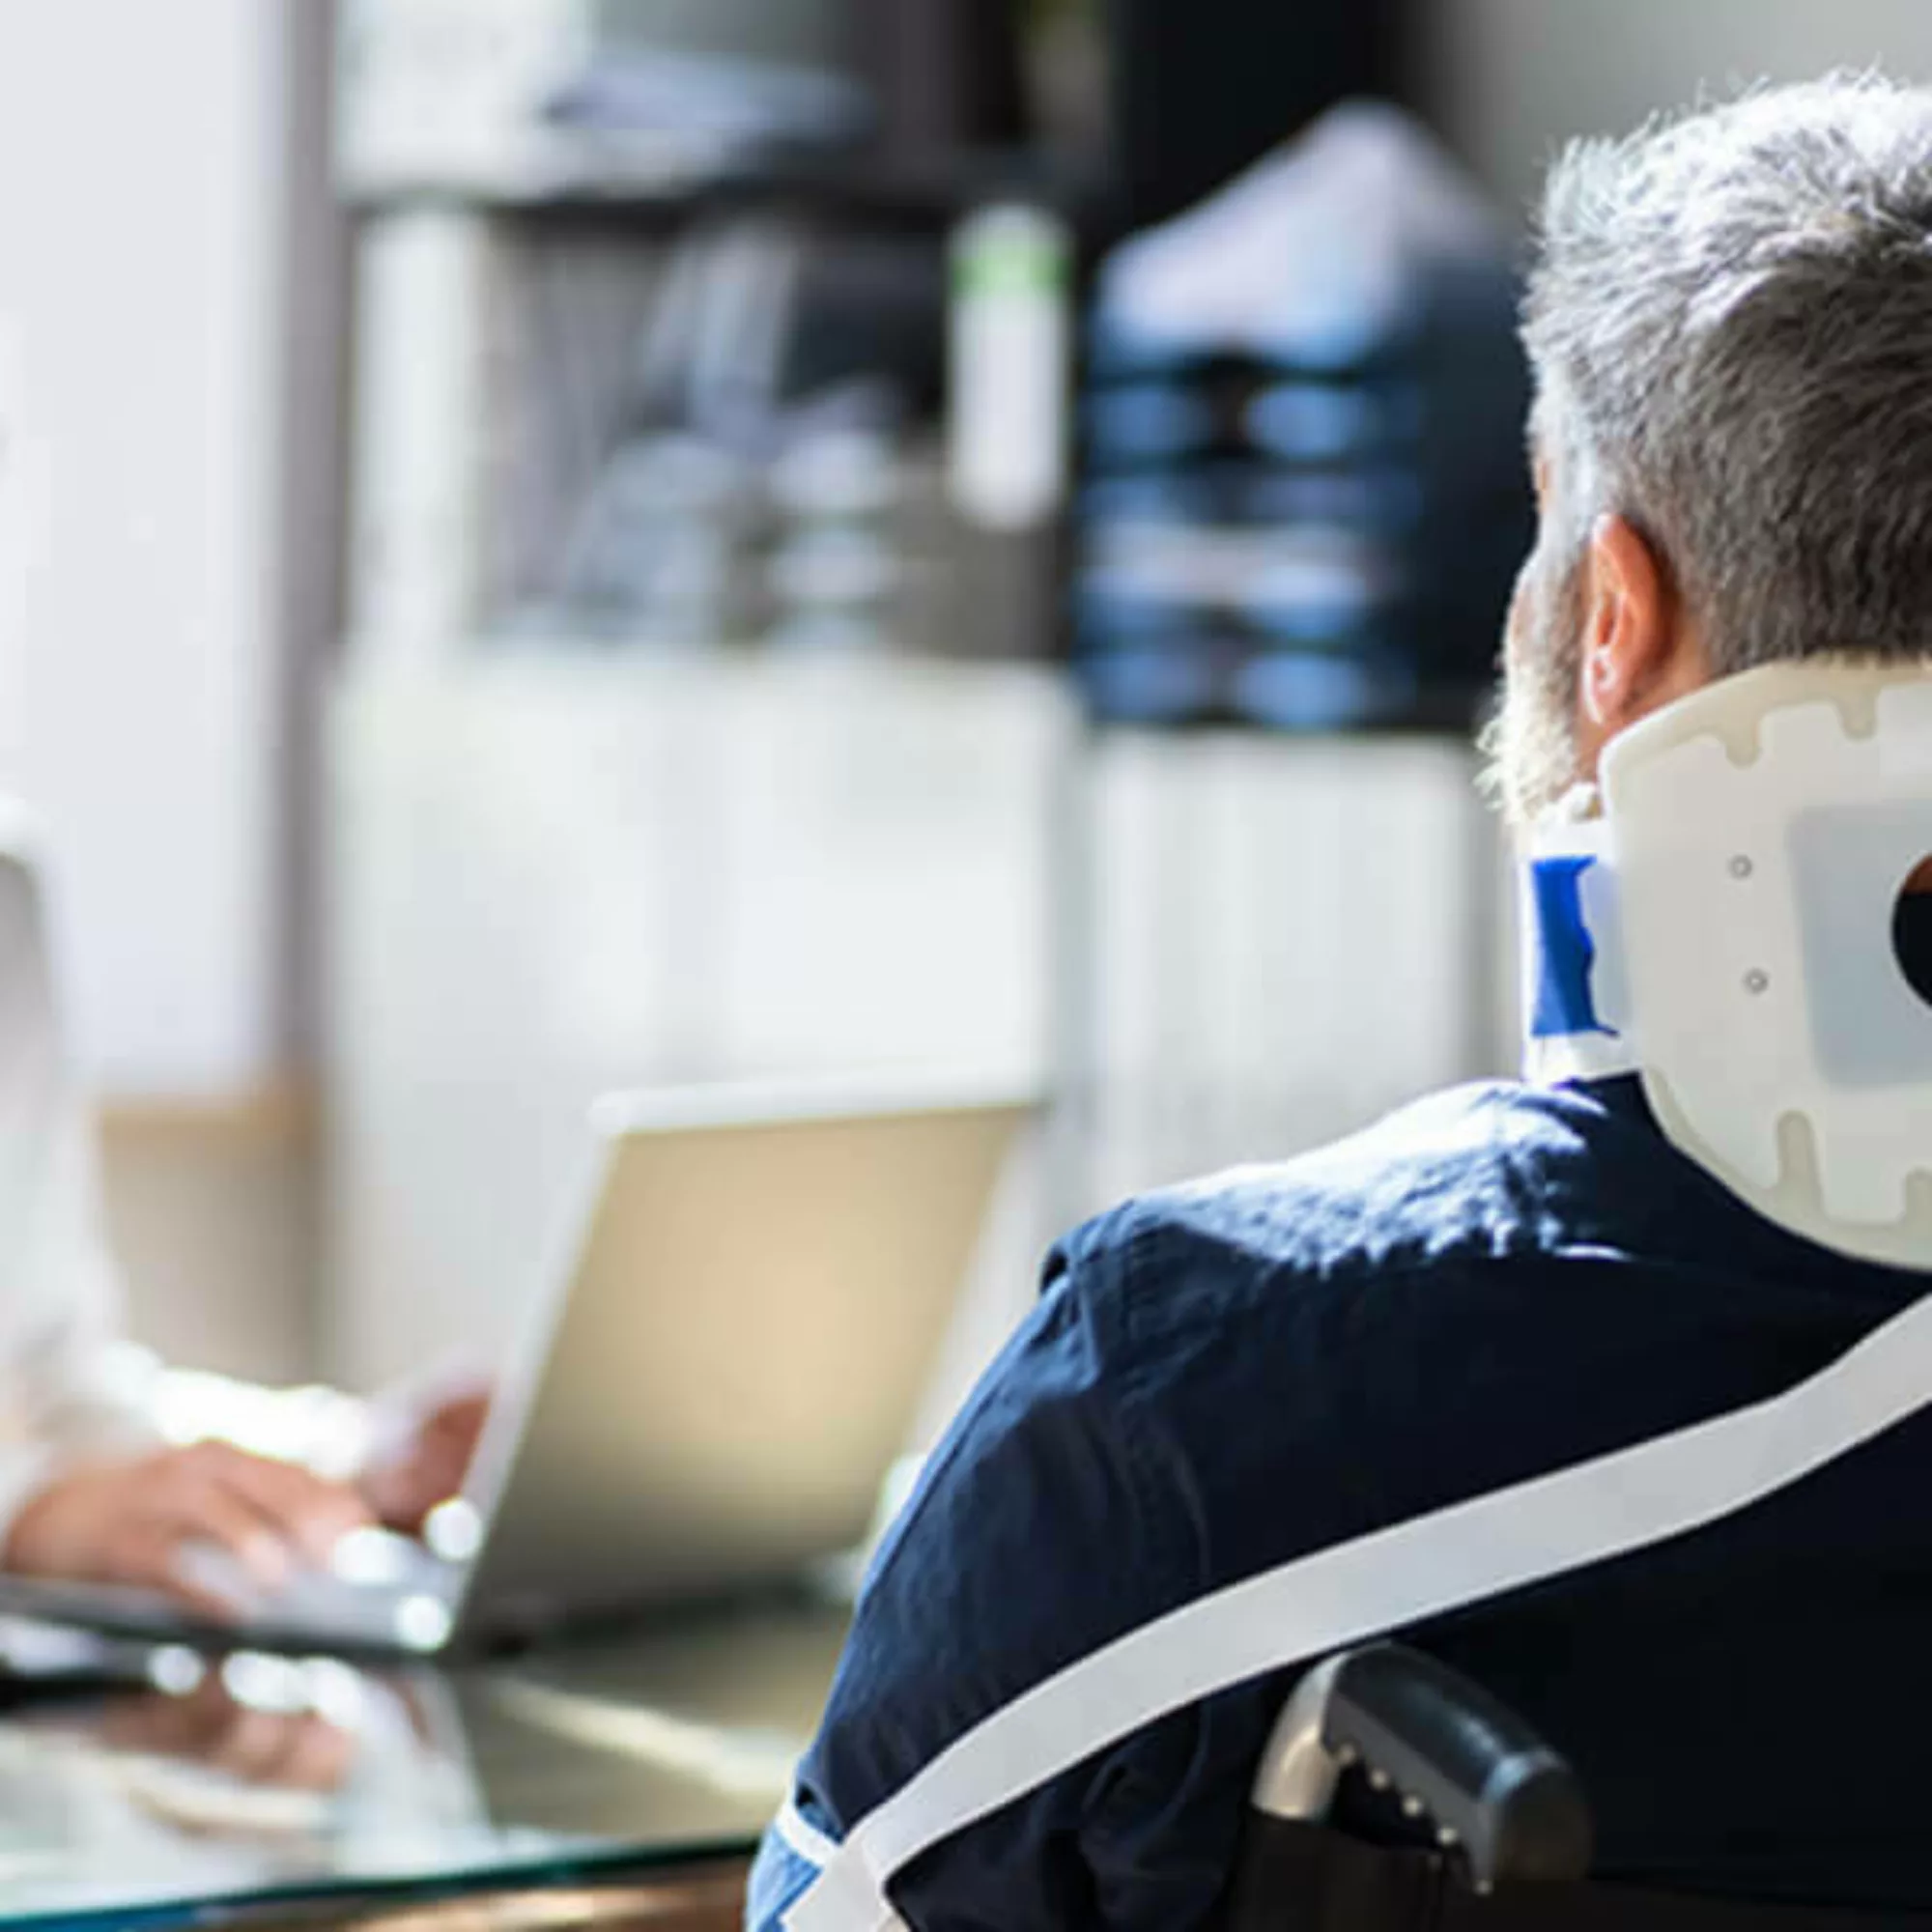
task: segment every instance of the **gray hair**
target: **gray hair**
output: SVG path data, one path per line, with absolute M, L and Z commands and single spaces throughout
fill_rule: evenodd
M 1556 475 L 1573 557 L 1598 514 L 1618 511 L 1650 537 L 1672 570 L 1719 673 L 1830 651 L 1890 659 L 1932 655 L 1932 94 L 1866 77 L 1834 77 L 1812 85 L 1760 91 L 1619 140 L 1579 141 L 1559 159 L 1547 188 L 1524 335 L 1536 373 L 1538 443 Z

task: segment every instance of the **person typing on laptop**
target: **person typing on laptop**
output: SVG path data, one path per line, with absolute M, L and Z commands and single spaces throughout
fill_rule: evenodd
M 226 1615 L 229 1605 L 196 1577 L 188 1552 L 216 1548 L 269 1588 L 298 1567 L 323 1563 L 346 1531 L 376 1522 L 412 1532 L 434 1505 L 457 1491 L 483 1420 L 486 1399 L 475 1387 L 454 1388 L 406 1413 L 373 1409 L 328 1390 L 299 1391 L 252 1405 L 270 1416 L 276 1455 L 256 1454 L 223 1439 L 194 1440 L 200 1425 L 179 1384 L 122 1335 L 120 1289 L 97 1196 L 85 1106 L 60 1038 L 29 835 L 17 822 L 0 841 L 0 1569 L 33 1577 L 161 1588 L 200 1613 Z

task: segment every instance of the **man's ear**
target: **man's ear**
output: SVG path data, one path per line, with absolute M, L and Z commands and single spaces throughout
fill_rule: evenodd
M 1688 618 L 1668 569 L 1647 539 L 1625 518 L 1611 514 L 1600 518 L 1592 531 L 1585 558 L 1583 648 L 1578 694 L 1580 734 L 1588 749 L 1596 750 L 1630 724 L 1707 681 L 1709 673 L 1699 639 Z

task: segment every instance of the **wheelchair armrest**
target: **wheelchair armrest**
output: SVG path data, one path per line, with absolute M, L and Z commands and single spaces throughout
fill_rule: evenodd
M 1304 1682 L 1283 1713 L 1254 1789 L 1255 1808 L 1277 1818 L 1324 1816 L 1341 1769 L 1358 1763 L 1378 1789 L 1392 1788 L 1410 1816 L 1430 1821 L 1441 1847 L 1463 1851 L 1473 1882 L 1483 1889 L 1501 1881 L 1578 1881 L 1590 1867 L 1592 1830 L 1587 1803 L 1572 1770 L 1516 1714 L 1447 1667 L 1406 1648 L 1385 1643 L 1334 1660 Z

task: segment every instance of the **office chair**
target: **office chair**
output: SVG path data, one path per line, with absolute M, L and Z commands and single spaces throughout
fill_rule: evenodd
M 1586 1795 L 1568 1765 L 1498 1701 L 1431 1658 L 1385 1643 L 1333 1660 L 1306 1677 L 1284 1707 L 1253 1786 L 1240 1859 L 1230 1896 L 1226 1932 L 1932 1932 L 1932 1911 L 1874 1912 L 1671 1894 L 1588 1882 L 1593 1832 Z M 1396 1799 L 1420 1842 L 1397 1847 L 1370 1844 L 1326 1823 L 1340 1779 L 1351 1770 Z

